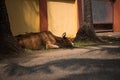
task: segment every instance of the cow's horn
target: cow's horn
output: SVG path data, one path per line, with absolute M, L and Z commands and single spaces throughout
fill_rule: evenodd
M 63 39 L 64 38 L 66 37 L 66 33 L 65 31 L 62 35 Z

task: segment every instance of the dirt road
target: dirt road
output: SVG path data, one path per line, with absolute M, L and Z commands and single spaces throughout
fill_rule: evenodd
M 0 80 L 120 80 L 120 45 L 100 45 L 98 46 L 90 46 L 82 48 L 68 49 L 62 49 L 43 51 L 38 51 L 32 52 L 32 55 L 27 55 L 29 56 L 15 58 L 11 59 L 7 59 L 2 61 L 0 61 Z

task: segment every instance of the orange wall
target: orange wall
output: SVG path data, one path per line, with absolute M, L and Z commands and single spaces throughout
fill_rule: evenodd
M 40 26 L 39 15 L 40 11 L 39 13 L 39 0 L 6 0 L 6 4 L 9 18 L 11 28 L 13 35 L 16 35 L 21 34 L 27 32 L 38 32 L 40 31 L 40 27 L 38 26 Z
M 45 0 L 6 0 L 6 4 L 9 17 L 12 33 L 15 35 L 21 34 L 27 32 L 37 32 L 41 31 L 48 30 L 52 31 L 55 35 L 60 36 L 61 36 L 63 32 L 66 32 L 68 37 L 75 37 L 76 34 L 79 27 L 81 20 L 81 0 L 46 0 L 45 2 Z M 77 10 L 78 8 L 79 10 L 79 11 Z M 39 1 L 40 1 L 40 5 L 39 2 Z M 47 21 L 48 19 L 48 23 Z
M 61 36 L 63 32 L 66 32 L 67 33 L 67 37 L 75 37 L 78 27 L 77 26 L 77 16 L 78 18 L 77 13 L 77 0 L 47 0 L 48 17 L 48 30 L 54 33 L 55 35 L 60 36 Z
M 116 0 L 114 4 L 114 32 L 120 32 L 120 0 Z

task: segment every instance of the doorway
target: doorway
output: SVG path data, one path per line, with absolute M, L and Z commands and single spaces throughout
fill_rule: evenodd
M 112 2 L 109 0 L 92 0 L 92 6 L 93 20 L 94 27 L 96 32 L 107 32 L 105 31 L 109 32 L 107 31 L 113 31 L 113 2 Z

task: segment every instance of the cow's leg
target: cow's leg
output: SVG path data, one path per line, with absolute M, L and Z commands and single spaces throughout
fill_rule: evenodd
M 47 41 L 46 44 L 46 49 L 52 48 L 53 49 L 58 49 L 60 47 L 57 45 L 53 44 L 49 41 Z

